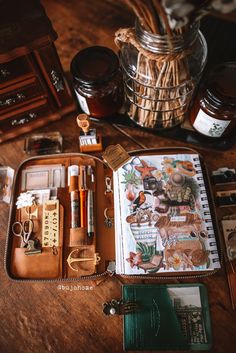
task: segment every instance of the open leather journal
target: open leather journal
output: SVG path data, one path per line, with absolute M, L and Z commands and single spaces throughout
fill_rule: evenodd
M 199 155 L 195 153 L 168 153 L 160 155 L 154 155 L 146 154 L 132 157 L 129 161 L 120 167 L 114 174 L 116 254 L 116 273 L 120 274 L 137 275 L 156 273 L 169 273 L 211 271 L 220 267 L 220 263 L 217 248 L 212 213 L 208 197 L 209 193 L 206 176 L 203 172 L 202 164 Z
M 160 277 L 166 275 L 200 276 L 214 273 L 220 266 L 216 241 L 217 241 L 213 210 L 206 173 L 200 156 L 192 150 L 182 148 L 150 150 L 127 154 L 126 162 L 115 171 L 111 169 L 109 163 L 91 155 L 83 154 L 63 154 L 33 157 L 23 162 L 16 174 L 8 231 L 5 265 L 9 277 L 19 280 L 55 280 L 72 279 L 77 280 L 85 278 L 95 279 L 114 272 L 119 275 L 139 275 Z

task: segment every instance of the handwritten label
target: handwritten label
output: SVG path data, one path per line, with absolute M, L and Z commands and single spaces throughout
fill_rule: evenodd
M 173 222 L 185 222 L 186 220 L 186 216 L 172 216 L 170 220 Z

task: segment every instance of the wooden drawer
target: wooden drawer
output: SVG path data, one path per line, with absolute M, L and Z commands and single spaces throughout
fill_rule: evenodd
M 29 104 L 39 97 L 45 95 L 44 91 L 41 85 L 36 77 L 33 77 L 29 79 L 14 85 L 14 90 L 13 88 L 8 92 L 9 88 L 5 88 L 0 90 L 0 120 L 4 119 L 5 114 L 12 111 L 12 115 L 17 113 L 16 110 L 20 108 L 26 104 Z
M 50 107 L 46 98 L 38 100 L 35 104 L 34 102 L 34 107 L 32 107 L 26 111 L 22 113 L 8 118 L 0 121 L 0 134 L 2 134 L 10 130 L 15 128 L 22 127 L 32 122 L 32 123 L 45 116 L 52 113 L 51 107 Z
M 5 87 L 10 86 L 19 81 L 21 81 L 33 75 L 31 67 L 26 55 L 25 57 L 20 57 L 12 61 L 0 64 L 0 89 L 4 88 Z
M 73 99 L 69 88 L 67 83 L 64 78 L 63 70 L 57 53 L 55 48 L 53 44 L 45 46 L 34 52 L 35 59 L 41 71 L 49 89 L 52 96 L 56 104 L 59 108 L 72 103 Z

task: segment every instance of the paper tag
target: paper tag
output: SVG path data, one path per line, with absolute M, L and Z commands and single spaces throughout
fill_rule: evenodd
M 115 171 L 120 167 L 131 159 L 131 157 L 120 144 L 116 144 L 118 145 L 112 145 L 106 148 L 106 149 L 102 156 L 103 156 L 104 161 L 106 162 L 113 171 Z
M 76 95 L 78 99 L 81 109 L 87 114 L 90 114 L 89 108 L 87 102 L 86 98 L 82 96 L 75 90 Z

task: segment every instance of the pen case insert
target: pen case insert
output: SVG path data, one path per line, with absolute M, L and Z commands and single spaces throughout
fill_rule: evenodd
M 12 273 L 15 277 L 20 278 L 30 278 L 35 279 L 39 278 L 42 279 L 47 278 L 56 279 L 61 275 L 62 271 L 62 258 L 63 236 L 63 225 L 64 211 L 62 206 L 60 204 L 59 213 L 59 242 L 57 246 L 51 247 L 46 247 L 42 246 L 41 253 L 36 254 L 27 256 L 25 254 L 25 248 L 20 247 L 20 241 L 19 237 L 14 237 L 13 243 L 12 262 Z M 34 224 L 34 234 L 36 239 L 42 244 L 42 230 L 43 206 L 37 206 L 37 217 L 32 217 Z M 22 223 L 27 220 L 29 216 L 24 209 L 19 210 L 17 219 Z
M 107 264 L 115 259 L 114 238 L 114 228 L 107 228 L 104 223 L 104 210 L 107 206 L 113 207 L 110 201 L 106 204 L 105 192 L 106 188 L 104 181 L 107 173 L 111 171 L 104 166 L 103 162 L 91 156 L 79 154 L 63 154 L 54 156 L 40 156 L 35 158 L 26 160 L 21 166 L 17 174 L 15 184 L 13 204 L 9 228 L 6 262 L 6 267 L 9 277 L 16 279 L 32 279 L 36 280 L 49 279 L 78 278 L 86 276 L 97 275 L 101 274 L 106 271 Z M 13 236 L 11 231 L 13 223 L 17 221 L 23 222 L 29 218 L 24 208 L 17 210 L 15 204 L 20 193 L 28 191 L 22 188 L 22 172 L 27 168 L 50 165 L 62 165 L 65 169 L 65 186 L 57 188 L 57 194 L 56 198 L 59 203 L 59 244 L 55 247 L 47 247 L 42 245 L 43 229 L 43 205 L 37 206 L 37 218 L 32 217 L 34 224 L 33 239 L 38 239 L 40 245 L 41 253 L 25 256 L 25 248 L 20 247 L 20 238 Z M 76 165 L 86 167 L 91 166 L 93 170 L 94 180 L 91 180 L 91 175 L 87 176 L 85 194 L 88 199 L 88 190 L 92 190 L 94 227 L 92 232 L 88 236 L 88 230 L 87 223 L 75 228 L 71 228 L 71 200 L 67 178 L 67 170 L 70 165 Z M 79 194 L 81 188 L 79 180 Z

